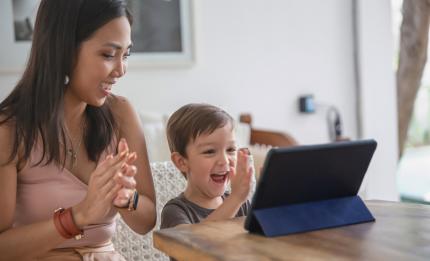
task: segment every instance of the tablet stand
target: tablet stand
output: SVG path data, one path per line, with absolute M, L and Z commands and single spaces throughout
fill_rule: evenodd
M 288 205 L 277 207 L 261 209 L 254 209 L 253 214 L 257 222 L 261 229 L 261 233 L 269 237 L 285 235 L 321 229 L 360 223 L 374 221 L 374 218 L 359 196 L 346 197 Z

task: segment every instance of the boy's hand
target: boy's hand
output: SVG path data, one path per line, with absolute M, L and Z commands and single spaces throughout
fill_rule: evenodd
M 245 202 L 248 197 L 249 193 L 251 189 L 251 177 L 254 172 L 253 166 L 249 164 L 249 160 L 250 156 L 243 148 L 238 151 L 237 162 L 236 167 L 230 167 L 231 175 L 230 174 L 231 183 L 231 187 L 232 191 L 230 197 L 234 197 L 241 202 Z
M 249 164 L 251 156 L 246 152 L 241 149 L 237 153 L 237 157 L 236 166 L 230 166 L 230 171 L 231 193 L 218 208 L 209 215 L 203 222 L 210 221 L 218 220 L 222 220 L 235 217 L 237 214 L 241 206 L 247 199 L 250 192 L 251 188 L 252 175 L 254 175 L 254 169 L 253 164 Z

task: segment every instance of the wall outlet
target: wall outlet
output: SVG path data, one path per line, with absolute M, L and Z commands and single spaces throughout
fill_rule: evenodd
M 299 96 L 299 111 L 302 113 L 314 113 L 315 111 L 315 104 L 313 95 L 302 95 L 304 96 Z

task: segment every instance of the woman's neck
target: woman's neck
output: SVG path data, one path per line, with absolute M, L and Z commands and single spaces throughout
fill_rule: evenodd
M 70 93 L 66 91 L 66 93 L 64 97 L 64 113 L 65 121 L 68 127 L 75 126 L 81 126 L 81 125 L 83 121 L 84 114 L 87 104 L 82 101 L 77 99 Z

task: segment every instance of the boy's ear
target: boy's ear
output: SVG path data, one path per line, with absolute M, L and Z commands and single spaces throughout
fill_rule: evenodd
M 171 159 L 175 166 L 184 174 L 184 173 L 188 173 L 189 171 L 187 159 L 180 154 L 181 153 L 176 152 L 172 152 L 171 155 Z

